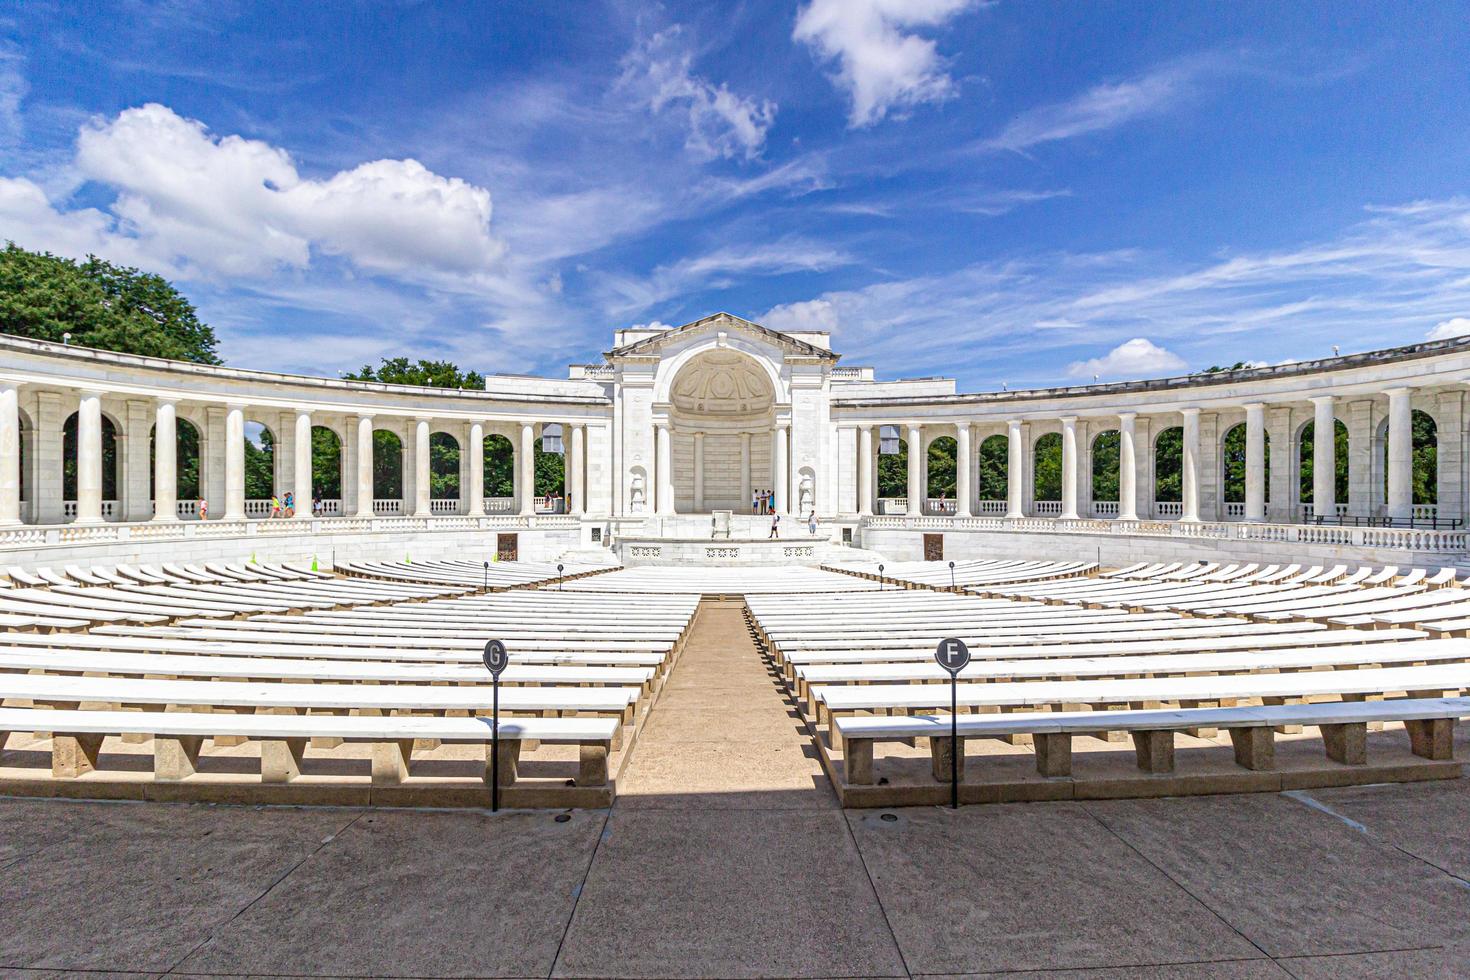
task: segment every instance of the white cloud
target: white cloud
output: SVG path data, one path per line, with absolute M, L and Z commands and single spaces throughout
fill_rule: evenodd
M 1128 81 L 1097 85 L 1071 100 L 1032 109 L 1013 118 L 997 136 L 980 142 L 979 148 L 988 151 L 1023 151 L 1040 144 L 1062 140 L 1113 128 L 1169 109 L 1189 93 L 1198 74 L 1211 63 L 1206 59 L 1174 63 Z
M 646 323 L 639 323 L 631 325 L 628 329 L 633 330 L 642 330 L 665 331 L 674 329 L 674 326 L 656 319 Z
M 1067 372 L 1070 377 L 1088 379 L 1095 375 L 1105 379 L 1128 379 L 1163 376 L 1183 371 L 1187 366 L 1182 358 L 1144 338 L 1138 337 L 1125 342 L 1103 356 L 1070 364 Z
M 25 132 L 21 114 L 21 104 L 30 89 L 22 69 L 24 57 L 12 48 L 0 48 L 0 146 L 12 146 L 20 142 Z
M 682 108 L 687 117 L 686 150 L 703 160 L 741 156 L 748 160 L 759 156 L 777 111 L 775 102 L 744 97 L 731 92 L 723 82 L 717 86 L 691 72 L 692 56 L 683 43 L 681 28 L 675 26 L 655 34 L 636 46 L 624 59 L 620 86 L 636 95 L 640 103 L 656 114 L 670 107 Z
M 812 47 L 823 61 L 837 61 L 838 69 L 833 81 L 848 92 L 851 103 L 849 125 L 855 128 L 871 125 L 883 119 L 889 111 L 945 100 L 957 89 L 933 40 L 902 30 L 940 25 L 974 4 L 974 0 L 812 0 L 799 14 L 791 37 Z
M 836 331 L 838 324 L 838 315 L 836 307 L 830 300 L 815 299 L 806 301 L 777 305 L 756 319 L 764 326 L 782 332 Z
M 1470 334 L 1470 317 L 1456 317 L 1439 322 L 1427 335 L 1427 340 L 1443 340 Z
M 504 248 L 490 233 L 490 192 L 457 178 L 441 177 L 412 159 L 371 161 L 321 180 L 302 177 L 287 151 L 258 140 L 211 134 L 201 122 L 181 117 L 165 106 L 150 104 L 84 126 L 79 136 L 75 164 L 78 174 L 117 191 L 112 209 L 120 233 L 163 262 L 231 275 L 263 276 L 283 267 L 301 269 L 311 265 L 313 253 L 342 257 L 362 271 L 395 274 L 463 276 L 488 271 Z

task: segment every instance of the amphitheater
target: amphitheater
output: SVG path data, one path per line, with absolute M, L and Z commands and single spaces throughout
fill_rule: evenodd
M 1470 791 L 1460 778 L 1470 706 L 1469 339 L 1143 382 L 963 395 L 949 379 L 878 380 L 871 368 L 840 366 L 826 334 L 786 334 L 722 313 L 675 328 L 619 331 L 601 364 L 574 365 L 563 380 L 492 375 L 481 392 L 271 375 L 0 337 L 0 577 L 0 970 L 25 977 L 66 973 L 409 976 L 896 976 L 1042 972 L 1199 977 L 1470 975 Z M 971 658 L 952 684 L 935 651 L 949 637 L 965 641 Z M 491 638 L 509 651 L 497 685 L 481 659 Z M 550 492 L 536 461 L 559 456 Z

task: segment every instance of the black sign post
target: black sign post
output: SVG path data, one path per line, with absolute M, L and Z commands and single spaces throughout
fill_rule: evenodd
M 485 646 L 482 660 L 492 676 L 492 739 L 491 760 L 492 812 L 498 811 L 499 786 L 498 769 L 499 752 L 498 747 L 498 697 L 500 676 L 508 664 L 508 653 L 504 643 L 497 639 L 491 639 Z
M 937 663 L 951 675 L 951 753 L 952 808 L 957 809 L 959 801 L 958 786 L 958 771 L 960 748 L 957 735 L 957 681 L 959 673 L 970 661 L 970 654 L 965 643 L 957 638 L 947 638 L 940 641 L 935 654 Z
M 564 567 L 562 563 L 558 563 L 557 567 L 558 575 L 558 590 L 561 591 L 564 577 L 563 575 Z
M 483 591 L 488 592 L 488 572 L 490 565 L 490 561 L 486 561 L 482 564 L 484 569 L 483 576 Z
M 955 589 L 955 563 L 952 559 L 948 564 L 951 575 L 951 584 L 952 590 Z
M 884 566 L 881 562 L 878 566 L 879 579 L 881 592 L 883 590 L 884 582 Z

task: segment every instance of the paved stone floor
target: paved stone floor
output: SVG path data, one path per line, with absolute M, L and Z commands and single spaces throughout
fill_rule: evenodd
M 881 977 L 1043 973 L 1049 976 L 1190 978 L 1470 976 L 1470 780 L 1267 795 L 891 811 L 840 811 L 803 728 L 751 647 L 737 606 L 704 606 L 690 644 L 647 724 L 611 811 L 509 813 L 259 808 L 0 800 L 0 974 L 17 977 L 186 975 L 544 977 L 550 976 Z

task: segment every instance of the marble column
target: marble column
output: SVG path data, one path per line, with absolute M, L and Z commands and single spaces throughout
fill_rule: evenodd
M 1265 521 L 1266 478 L 1265 404 L 1257 402 L 1246 404 L 1246 443 L 1244 520 L 1252 522 L 1261 522 Z
M 245 520 L 245 465 L 244 458 L 245 428 L 244 406 L 230 403 L 227 407 L 225 423 L 225 507 L 223 515 L 224 520 Z
M 1137 413 L 1133 412 L 1124 412 L 1119 415 L 1119 505 L 1117 519 L 1124 521 L 1134 521 L 1138 520 L 1137 497 L 1136 428 Z
M 1336 458 L 1335 445 L 1336 438 L 1334 404 L 1334 396 L 1329 395 L 1312 398 L 1314 409 L 1313 500 L 1313 517 L 1334 518 L 1336 514 L 1335 487 Z
M 1076 416 L 1064 416 L 1060 418 L 1062 443 L 1061 478 L 1061 519 L 1078 519 L 1077 480 L 1079 461 L 1076 426 L 1077 420 Z
M 357 508 L 354 516 L 358 518 L 370 518 L 374 516 L 374 430 L 372 415 L 362 415 L 358 417 L 356 447 L 356 480 Z
M 94 524 L 102 522 L 102 432 L 100 402 L 101 392 L 83 390 L 80 397 L 77 428 L 77 510 L 75 522 L 79 524 Z
M 530 423 L 521 423 L 520 428 L 519 448 L 516 457 L 516 464 L 519 470 L 519 513 L 523 516 L 533 516 L 535 512 L 536 487 L 535 482 L 535 436 L 534 425 Z
M 788 423 L 777 423 L 772 436 L 773 483 L 772 490 L 774 495 L 773 508 L 776 513 L 786 513 L 788 508 L 787 498 L 788 494 L 788 446 L 787 441 Z
M 1396 520 L 1407 520 L 1413 517 L 1412 481 L 1413 458 L 1411 390 L 1403 387 L 1388 389 L 1388 427 L 1387 516 Z
M 751 432 L 741 432 L 740 437 L 740 458 L 741 492 L 740 502 L 736 509 L 737 514 L 742 509 L 750 508 L 750 512 L 754 513 L 752 501 L 751 448 Z
M 293 501 L 295 513 L 294 518 L 298 520 L 310 520 L 313 516 L 313 464 L 312 417 L 310 412 L 299 410 L 295 413 L 294 422 Z
M 703 513 L 705 509 L 704 504 L 704 433 L 696 431 L 693 435 L 693 509 L 695 513 Z
M 863 424 L 859 426 L 858 475 L 858 512 L 860 516 L 869 516 L 873 515 L 874 493 L 874 464 L 873 425 Z
M 1200 410 L 1196 408 L 1187 408 L 1182 410 L 1183 420 L 1183 441 L 1181 475 L 1182 497 L 1181 522 L 1199 522 L 1200 480 Z
M 586 479 L 585 426 L 579 424 L 571 426 L 570 461 L 571 476 L 566 491 L 569 498 L 569 514 L 579 517 L 585 513 Z
M 469 475 L 468 484 L 469 501 L 466 512 L 469 517 L 484 517 L 484 436 L 484 423 L 477 421 L 470 424 L 468 432 Z
M 20 492 L 21 486 L 20 459 L 19 388 L 17 384 L 5 382 L 0 384 L 0 526 L 12 526 L 21 524 Z
M 1023 444 L 1022 421 L 1017 419 L 1007 421 L 1008 454 L 1007 473 L 1007 518 L 1016 519 L 1026 516 L 1023 504 L 1024 494 L 1024 480 L 1025 448 Z
M 926 452 L 923 443 L 923 430 L 917 423 L 908 423 L 907 428 L 907 486 L 906 490 L 907 502 L 907 515 L 911 517 L 921 516 L 927 492 L 926 481 Z
M 427 517 L 432 515 L 430 476 L 430 424 L 428 419 L 415 419 L 413 423 L 413 444 L 414 492 L 412 517 Z
M 154 444 L 154 511 L 152 520 L 156 522 L 171 522 L 177 520 L 177 407 L 175 402 L 162 398 L 156 405 Z
M 656 425 L 656 475 L 655 512 L 660 515 L 671 515 L 675 513 L 674 496 L 674 486 L 671 470 L 672 461 L 671 432 L 667 421 Z
M 969 423 L 959 423 L 956 430 L 956 484 L 955 517 L 972 517 L 972 500 L 971 477 L 972 467 L 971 456 L 972 428 Z

